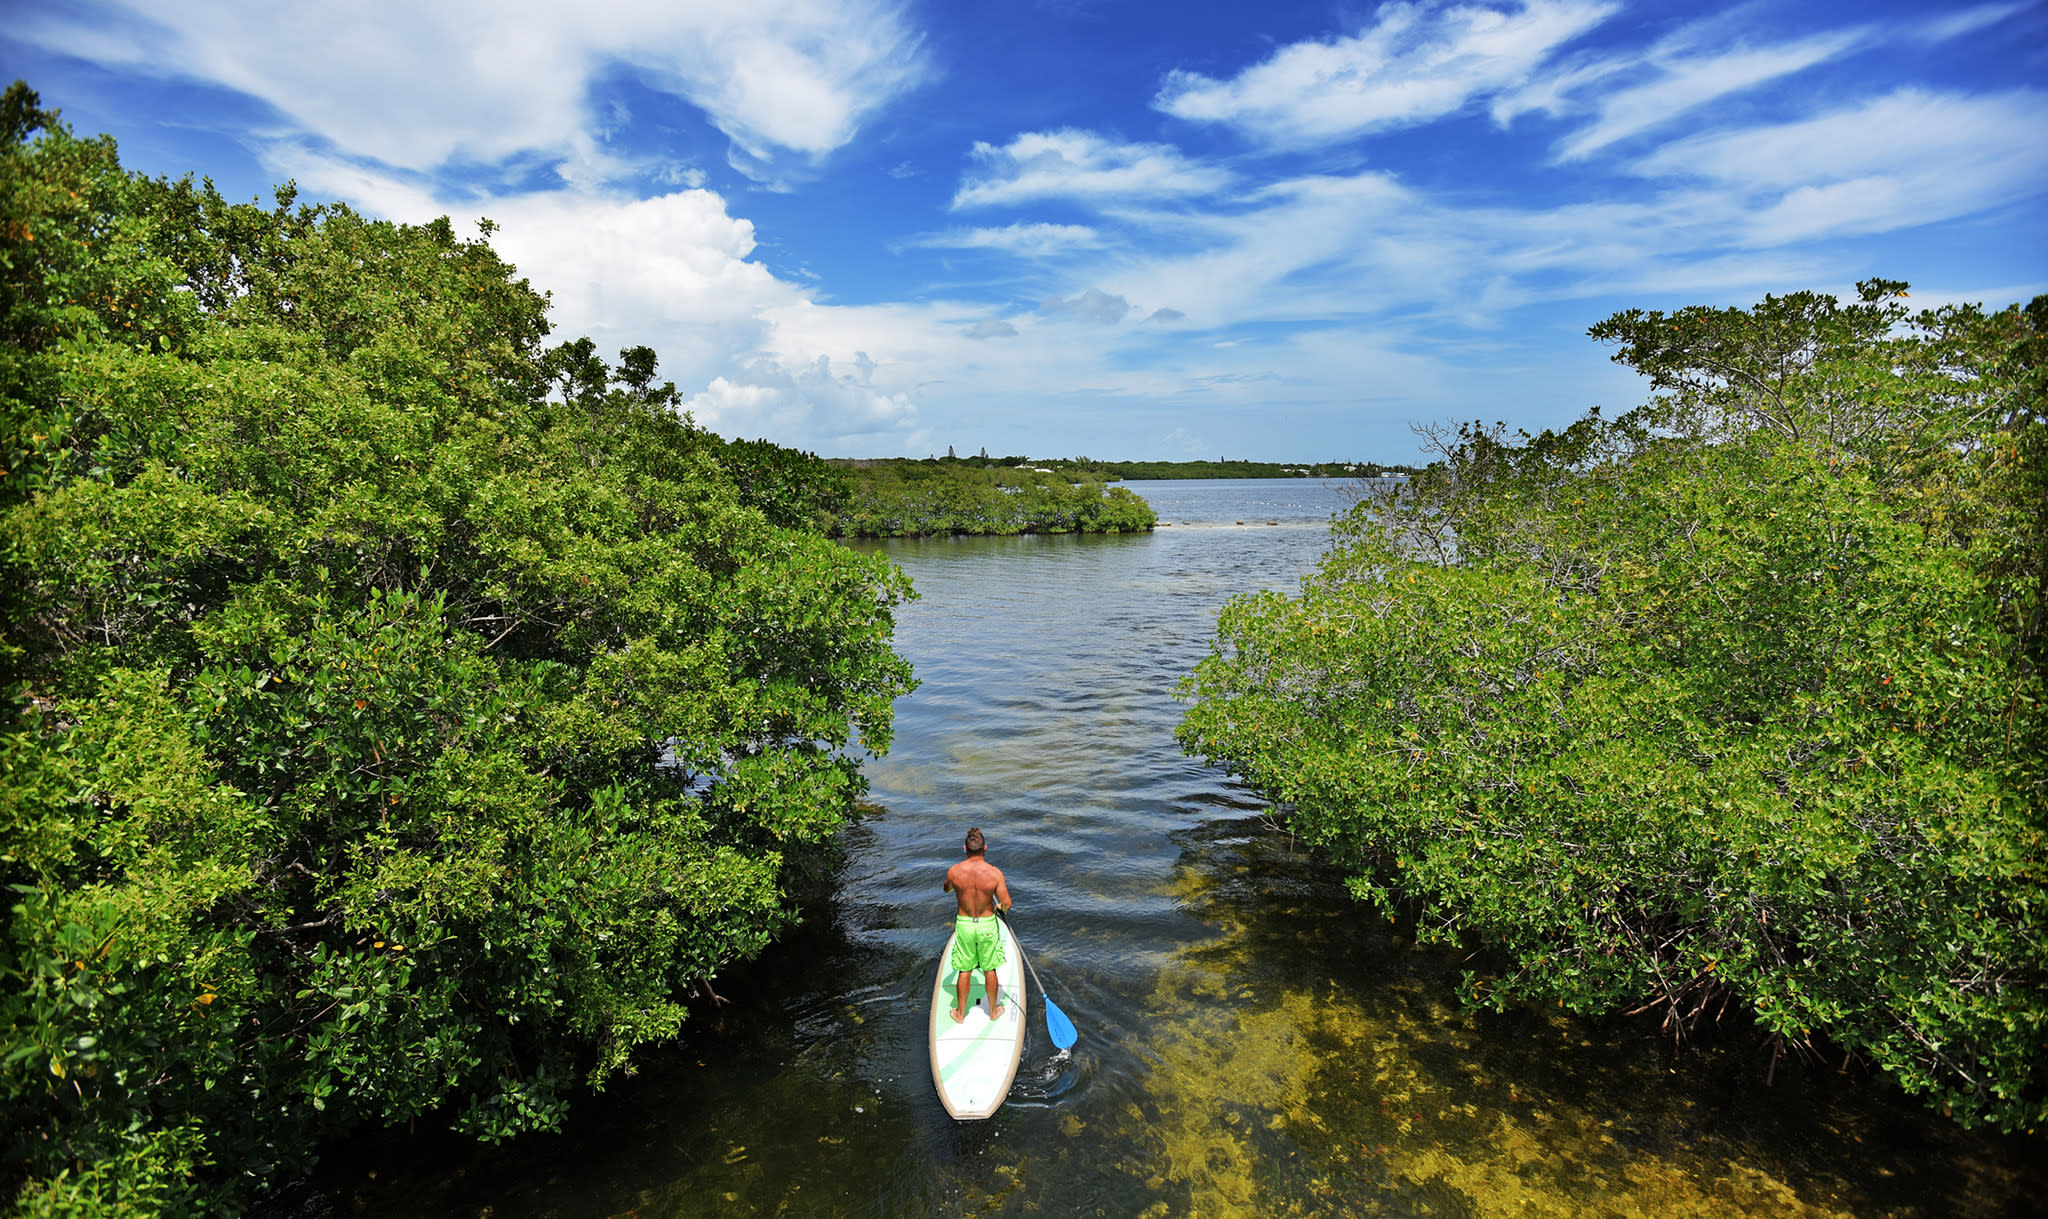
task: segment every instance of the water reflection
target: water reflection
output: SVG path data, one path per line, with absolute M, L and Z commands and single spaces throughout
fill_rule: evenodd
M 1175 528 L 1140 537 L 977 539 L 888 543 L 923 595 L 903 613 L 899 640 L 925 684 L 900 705 L 896 749 L 873 769 L 873 809 L 845 838 L 849 861 L 834 890 L 787 941 L 717 982 L 731 1003 L 695 1017 L 682 1042 L 574 1111 L 567 1133 L 486 1151 L 447 1137 L 382 1134 L 335 1149 L 298 1213 L 453 1216 L 1098 1214 L 1623 1215 L 1994 1215 L 2025 1207 L 2044 1185 L 2019 1143 L 1965 1134 L 1862 1080 L 1782 1067 L 1771 1089 L 1744 1035 L 1678 1054 L 1638 1022 L 1466 1014 L 1455 1003 L 1457 955 L 1416 949 L 1402 928 L 1367 918 L 1332 875 L 1264 821 L 1251 795 L 1177 751 L 1172 686 L 1205 651 L 1217 607 L 1234 591 L 1291 586 L 1315 562 L 1337 494 L 1318 483 L 1284 485 L 1137 487 L 1196 520 L 1277 519 L 1278 527 Z M 988 1123 L 954 1124 L 931 1095 L 924 1036 L 929 977 L 951 918 L 939 881 L 969 823 L 984 826 L 1018 901 L 1015 928 L 1082 1040 L 1062 1058 L 1036 1019 L 1012 1101 Z

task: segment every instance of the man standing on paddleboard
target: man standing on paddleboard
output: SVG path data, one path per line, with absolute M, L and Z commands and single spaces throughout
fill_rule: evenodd
M 986 990 L 991 1006 L 990 1021 L 1002 1016 L 997 968 L 1004 963 L 1005 955 L 997 912 L 1010 910 L 1012 903 L 1002 871 L 985 861 L 986 839 L 979 828 L 970 828 L 965 837 L 966 858 L 948 869 L 943 891 L 957 894 L 956 936 L 949 964 L 958 972 L 957 1003 L 951 1014 L 956 1024 L 965 1020 L 972 975 L 976 970 L 985 971 Z

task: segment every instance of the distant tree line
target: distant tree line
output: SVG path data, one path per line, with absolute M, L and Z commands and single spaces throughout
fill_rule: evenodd
M 929 461 L 898 459 L 838 464 L 850 480 L 842 506 L 832 518 L 831 529 L 836 535 L 854 537 L 1138 532 L 1152 529 L 1157 518 L 1148 504 L 1130 490 L 1075 471 L 1048 472 L 999 464 L 979 458 Z
M 793 917 L 793 887 L 822 860 L 865 786 L 859 759 L 889 746 L 893 700 L 915 684 L 891 645 L 894 607 L 911 593 L 898 569 L 829 540 L 819 527 L 845 506 L 848 482 L 814 457 L 694 428 L 644 346 L 606 362 L 587 340 L 549 345 L 545 301 L 481 240 L 462 240 L 445 220 L 417 227 L 368 220 L 341 206 L 229 204 L 211 187 L 124 172 L 111 140 L 75 138 L 18 82 L 0 101 L 0 693 L 0 880 L 9 892 L 0 934 L 0 1199 L 16 1215 L 223 1215 L 305 1165 L 316 1143 L 358 1125 L 437 1120 L 486 1141 L 558 1126 L 572 1096 L 625 1070 L 638 1048 L 671 1040 L 724 965 L 759 952 Z
M 985 453 L 959 458 L 950 451 L 947 456 L 922 459 L 835 459 L 835 463 L 854 468 L 888 466 L 900 469 L 915 465 L 956 465 L 976 469 L 1040 469 L 1064 474 L 1085 476 L 1099 481 L 1189 479 L 1312 478 L 1332 479 L 1406 476 L 1418 472 L 1418 466 L 1372 462 L 1263 462 L 1223 459 L 1212 461 L 1103 461 L 1084 456 L 1065 458 L 1031 458 L 1015 455 L 992 458 Z
M 1592 328 L 1658 391 L 1644 408 L 1532 436 L 1478 423 L 1435 436 L 1439 458 L 1398 494 L 1360 503 L 1302 592 L 1239 597 L 1221 615 L 1213 653 L 1185 684 L 1184 745 L 1239 774 L 1274 801 L 1292 829 L 1349 869 L 1358 899 L 1418 919 L 1424 935 L 1486 951 L 1460 984 L 1463 1000 L 1497 1010 L 1534 1000 L 1589 1014 L 1648 1008 L 1680 1036 L 1727 1015 L 1752 1019 L 1777 1051 L 1873 1065 L 1965 1124 L 2031 1131 L 2048 1119 L 2048 331 L 2048 296 L 1994 313 L 1958 305 L 1909 316 L 1902 284 L 1870 281 L 1849 304 L 1814 292 L 1767 298 L 1753 309 L 1628 310 Z
M 1317 462 L 1279 463 L 1242 460 L 1192 461 L 1093 461 L 1084 457 L 1073 459 L 1075 468 L 1089 470 L 1102 476 L 1131 480 L 1291 478 L 1343 479 L 1350 478 L 1377 478 L 1415 473 L 1416 466 L 1370 462 Z

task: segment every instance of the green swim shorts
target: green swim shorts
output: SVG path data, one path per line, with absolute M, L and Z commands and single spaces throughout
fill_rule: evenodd
M 956 933 L 950 957 L 950 966 L 957 971 L 982 971 L 995 969 L 1005 962 L 1005 953 L 997 915 L 980 917 L 958 916 L 956 920 Z

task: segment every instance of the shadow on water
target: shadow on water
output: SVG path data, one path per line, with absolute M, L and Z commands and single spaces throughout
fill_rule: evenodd
M 1178 752 L 1173 684 L 1202 656 L 1222 599 L 1250 587 L 1290 588 L 1321 551 L 1320 503 L 1298 486 L 1245 489 L 1278 529 L 1179 529 L 1145 537 L 934 540 L 882 547 L 911 573 L 924 599 L 904 608 L 898 642 L 926 684 L 899 705 L 895 751 L 872 769 L 874 807 L 845 837 L 846 865 L 802 925 L 762 957 L 717 979 L 728 1004 L 699 1012 L 677 1044 L 642 1055 L 642 1071 L 576 1103 L 565 1131 L 490 1150 L 444 1134 L 377 1132 L 332 1148 L 317 1177 L 276 1212 L 307 1216 L 1090 1215 L 1736 1215 L 1985 1216 L 2032 1213 L 2046 1191 L 2037 1142 L 1968 1134 L 1865 1076 L 1784 1064 L 1768 1088 L 1755 1034 L 1732 1026 L 1715 1042 L 1679 1051 L 1643 1021 L 1575 1019 L 1558 1012 L 1469 1013 L 1456 1004 L 1459 954 L 1416 947 L 1408 928 L 1368 917 L 1333 873 L 1267 824 L 1250 793 Z M 953 1123 L 938 1107 L 928 1072 L 925 1005 L 951 914 L 938 882 L 969 822 L 989 828 L 992 859 L 1009 872 L 1020 939 L 1082 1037 L 1070 1056 L 1056 1055 L 1037 1011 L 1011 1101 L 989 1122 Z M 1190 487 L 1176 502 L 1183 517 L 1236 513 L 1228 488 Z

